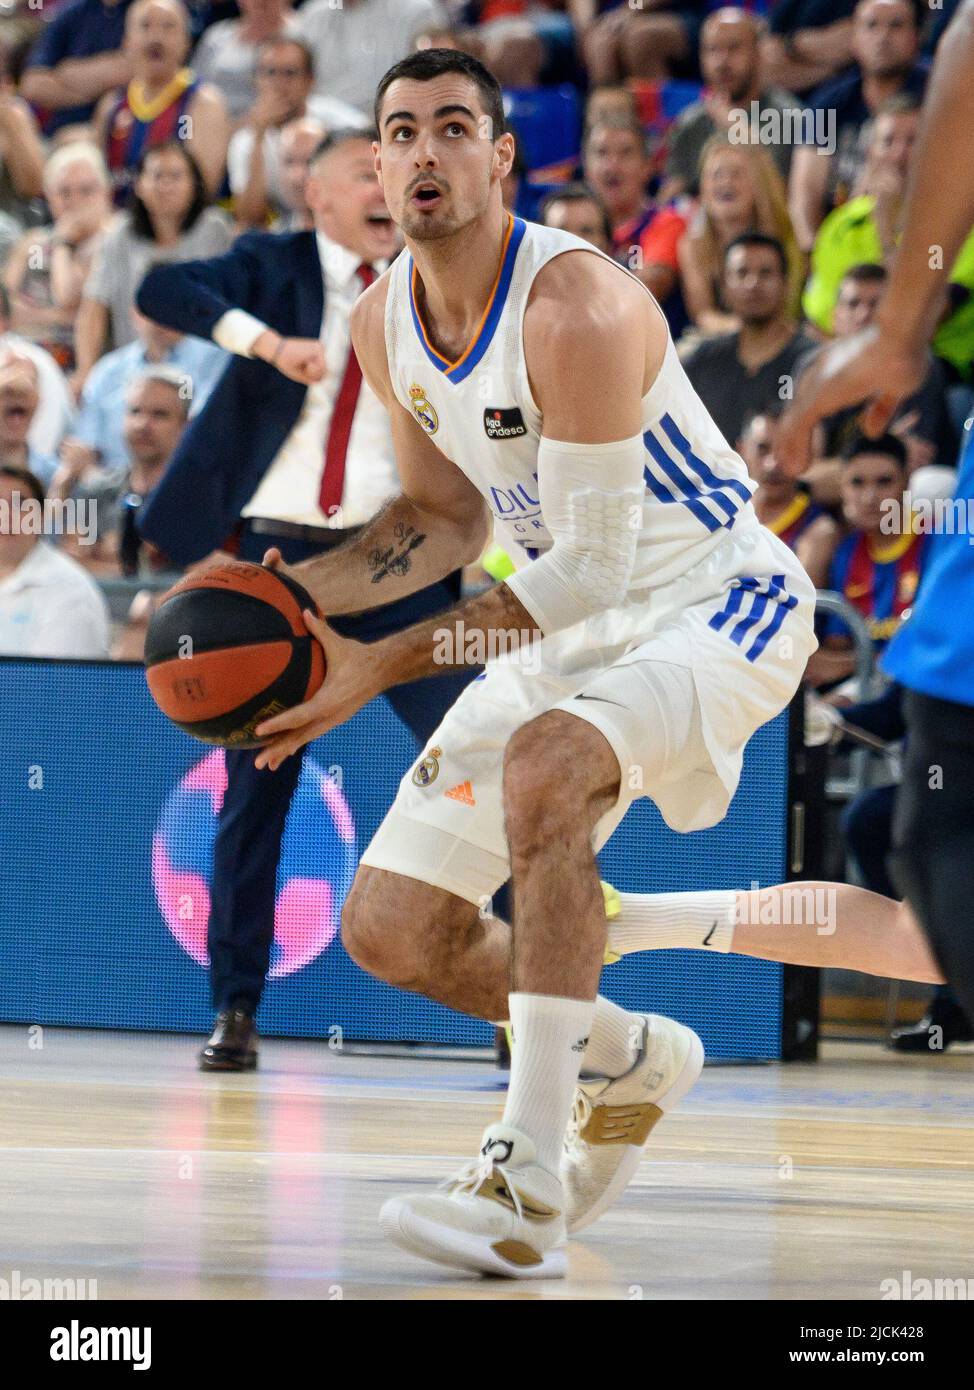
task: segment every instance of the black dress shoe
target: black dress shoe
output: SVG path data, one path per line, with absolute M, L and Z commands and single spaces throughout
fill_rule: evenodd
M 964 1011 L 954 1003 L 935 1000 L 929 1011 L 915 1026 L 894 1031 L 890 1036 L 889 1047 L 897 1051 L 911 1053 L 936 1053 L 944 1051 L 953 1043 L 974 1041 L 974 1030 Z
M 257 1036 L 253 1016 L 244 1009 L 235 1008 L 222 1011 L 217 1015 L 213 1032 L 199 1056 L 199 1068 L 205 1071 L 243 1071 L 256 1069 L 258 1057 L 256 1042 Z

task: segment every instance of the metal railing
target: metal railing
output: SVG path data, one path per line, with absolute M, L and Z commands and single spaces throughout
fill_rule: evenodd
M 851 633 L 855 662 L 856 698 L 861 701 L 879 697 L 886 683 L 877 666 L 873 641 L 863 616 L 837 591 L 823 590 L 816 594 L 816 611 L 841 619 Z M 848 801 L 869 787 L 889 778 L 889 769 L 883 777 L 884 760 L 877 757 L 864 748 L 857 748 L 844 758 L 845 770 L 833 758 L 826 784 L 826 793 L 831 800 Z

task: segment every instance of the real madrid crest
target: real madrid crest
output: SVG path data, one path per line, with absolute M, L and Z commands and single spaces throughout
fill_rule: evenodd
M 438 419 L 435 409 L 428 399 L 424 388 L 414 383 L 409 389 L 412 409 L 421 426 L 428 435 L 432 435 L 438 430 Z
M 432 747 L 426 756 L 422 759 L 413 772 L 412 780 L 415 785 L 422 787 L 430 785 L 438 776 L 439 768 L 439 759 L 442 755 L 442 749 L 438 747 Z

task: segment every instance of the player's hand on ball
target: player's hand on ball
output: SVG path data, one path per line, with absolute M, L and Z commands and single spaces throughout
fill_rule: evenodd
M 311 699 L 257 726 L 256 735 L 268 741 L 255 758 L 256 767 L 276 770 L 285 759 L 322 734 L 345 722 L 384 688 L 377 671 L 377 663 L 369 658 L 369 645 L 342 637 L 309 610 L 304 610 L 303 617 L 309 631 L 324 649 L 327 673 L 323 684 Z

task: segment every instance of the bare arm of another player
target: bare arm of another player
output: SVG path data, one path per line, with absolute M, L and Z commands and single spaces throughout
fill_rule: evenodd
M 544 419 L 544 440 L 567 442 L 584 462 L 584 445 L 596 447 L 637 440 L 641 432 L 641 400 L 659 370 L 666 344 L 666 325 L 644 290 L 609 263 L 582 252 L 561 255 L 538 273 L 524 318 L 524 346 L 533 395 Z M 558 628 L 541 627 L 512 588 L 515 577 L 427 622 L 421 623 L 366 647 L 336 637 L 325 624 L 311 624 L 325 649 L 329 677 L 312 700 L 261 725 L 257 732 L 270 740 L 256 760 L 258 766 L 276 767 L 292 752 L 348 718 L 372 697 L 390 686 L 449 670 L 442 638 L 460 623 L 464 638 L 458 661 L 468 649 L 490 655 L 500 634 L 508 651 Z M 520 574 L 522 581 L 536 573 L 564 591 L 566 609 L 576 608 L 581 618 L 591 603 L 583 565 L 573 587 L 571 569 L 558 568 L 559 538 L 553 530 L 554 547 Z M 617 523 L 624 549 L 634 534 L 630 516 L 620 515 Z M 539 455 L 539 485 L 544 505 L 546 467 Z M 596 486 L 600 469 L 598 461 L 590 470 Z M 635 465 L 641 487 L 641 454 Z
M 893 262 L 891 278 L 874 324 L 861 332 L 825 346 L 798 382 L 793 406 L 781 420 L 776 454 L 792 474 L 802 474 L 808 462 L 810 433 L 816 421 L 867 399 L 870 403 L 862 423 L 873 435 L 887 427 L 899 402 L 919 386 L 927 371 L 926 347 L 936 323 L 946 278 L 974 221 L 974 167 L 969 156 L 969 136 L 974 114 L 974 0 L 965 0 L 940 43 L 923 109 L 919 134 L 912 157 L 903 236 Z
M 323 555 L 284 569 L 306 588 L 325 615 L 348 613 L 382 605 L 416 592 L 478 558 L 487 537 L 486 509 L 482 497 L 460 470 L 437 449 L 414 417 L 401 406 L 392 392 L 385 349 L 383 325 L 386 286 L 382 280 L 360 297 L 352 313 L 352 338 L 365 379 L 387 407 L 402 493 L 390 501 L 352 541 Z

